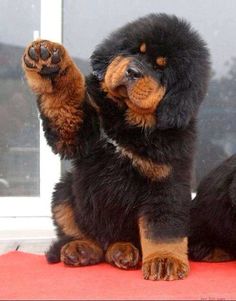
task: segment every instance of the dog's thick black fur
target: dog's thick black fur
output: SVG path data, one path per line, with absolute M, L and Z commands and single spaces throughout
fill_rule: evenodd
M 73 169 L 56 185 L 53 197 L 52 208 L 54 221 L 57 228 L 58 238 L 47 254 L 48 262 L 57 262 L 62 259 L 66 264 L 83 265 L 95 263 L 103 260 L 104 256 L 107 261 L 123 268 L 133 267 L 137 265 L 120 259 L 114 253 L 116 248 L 124 255 L 123 246 L 117 247 L 116 243 L 131 243 L 132 257 L 138 249 L 143 255 L 143 271 L 145 279 L 178 279 L 186 276 L 188 267 L 185 244 L 189 226 L 190 186 L 196 134 L 196 116 L 207 89 L 209 74 L 209 54 L 204 42 L 188 23 L 174 16 L 152 14 L 126 25 L 112 34 L 96 48 L 91 58 L 93 73 L 86 78 L 85 92 L 78 94 L 72 84 L 77 76 L 82 83 L 81 77 L 64 50 L 63 46 L 46 41 L 36 41 L 27 48 L 24 57 L 24 67 L 29 84 L 39 96 L 38 104 L 47 140 L 55 152 L 68 159 L 73 159 Z M 59 107 L 54 105 L 63 95 L 62 110 L 68 117 L 64 120 L 62 114 L 55 112 Z M 99 256 L 93 253 L 89 258 L 85 258 L 89 252 L 89 243 L 99 248 Z M 73 123 L 77 117 L 78 122 L 75 127 L 75 131 L 68 133 Z M 145 249 L 147 244 L 152 250 L 151 255 Z M 72 101 L 84 94 L 76 104 Z M 71 76 L 67 86 L 62 85 Z M 79 244 L 79 240 L 83 241 L 84 245 Z M 69 244 L 77 241 L 77 245 Z M 141 251 L 140 234 L 142 245 Z
M 233 155 L 208 174 L 200 183 L 197 191 L 197 195 L 193 202 L 193 206 L 191 210 L 191 234 L 189 244 L 189 254 L 191 259 L 198 261 L 222 261 L 236 259 L 236 155 Z

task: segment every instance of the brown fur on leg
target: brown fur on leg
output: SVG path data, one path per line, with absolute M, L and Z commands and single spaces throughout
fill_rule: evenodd
M 111 244 L 107 250 L 105 257 L 106 262 L 107 262 L 122 269 L 134 269 L 138 267 L 139 263 L 139 252 L 137 248 L 132 244 L 127 242 L 116 242 L 118 243 Z
M 68 201 L 65 201 L 53 206 L 52 211 L 53 220 L 60 229 L 63 234 L 69 237 L 77 238 L 82 239 L 86 237 L 83 235 L 75 221 L 73 209 L 72 208 Z
M 90 240 L 74 240 L 64 245 L 61 250 L 61 261 L 65 263 L 66 265 L 75 266 L 83 266 L 96 264 L 102 261 L 103 261 L 103 251 L 99 245 L 95 242 Z
M 37 40 L 27 47 L 23 56 L 23 67 L 28 84 L 36 94 L 40 95 L 39 102 L 39 108 L 42 115 L 49 120 L 51 128 L 57 133 L 58 141 L 54 147 L 54 151 L 63 155 L 65 154 L 70 158 L 77 146 L 76 135 L 83 121 L 83 114 L 82 105 L 85 95 L 85 82 L 84 77 L 74 63 L 62 45 L 48 41 L 42 40 Z
M 74 214 L 74 210 L 72 202 L 69 197 L 63 201 L 56 198 L 60 195 L 60 190 L 57 186 L 57 195 L 58 196 L 54 195 L 54 201 L 52 205 L 52 215 L 54 223 L 57 227 L 57 230 L 59 234 L 59 239 L 52 244 L 46 255 L 48 262 L 52 263 L 62 261 L 67 265 L 74 266 L 78 266 L 94 264 L 99 262 L 103 260 L 103 251 L 96 241 L 94 241 L 91 239 L 81 231 L 77 222 Z M 67 191 L 67 195 L 71 193 L 71 191 Z
M 25 49 L 22 60 L 22 66 L 25 72 L 25 75 L 29 85 L 36 94 L 45 94 L 56 93 L 61 95 L 67 91 L 70 97 L 78 96 L 80 101 L 84 96 L 85 84 L 83 76 L 68 54 L 65 48 L 60 44 L 45 40 L 39 40 L 33 42 Z M 42 55 L 42 48 L 47 54 L 46 60 Z
M 187 254 L 187 238 L 178 239 L 171 241 L 155 241 L 150 239 L 144 220 L 140 218 L 139 228 L 140 226 L 140 236 L 142 248 L 143 260 L 142 267 L 143 275 L 144 279 L 155 280 L 176 280 L 185 278 L 188 274 L 189 270 L 189 266 Z

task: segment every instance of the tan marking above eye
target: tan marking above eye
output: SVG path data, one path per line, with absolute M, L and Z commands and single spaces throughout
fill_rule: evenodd
M 162 67 L 166 66 L 167 62 L 167 58 L 165 57 L 159 56 L 158 58 L 157 56 L 156 63 L 156 64 Z
M 145 53 L 146 52 L 146 48 L 147 48 L 145 43 L 142 43 L 140 47 L 140 51 L 141 53 Z

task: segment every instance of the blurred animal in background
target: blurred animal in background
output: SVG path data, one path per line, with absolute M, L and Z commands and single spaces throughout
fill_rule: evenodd
M 233 155 L 209 173 L 201 182 L 197 190 L 197 195 L 193 202 L 193 205 L 191 211 L 191 233 L 189 243 L 189 254 L 191 259 L 197 261 L 202 261 L 215 262 L 226 261 L 236 259 L 236 155 Z

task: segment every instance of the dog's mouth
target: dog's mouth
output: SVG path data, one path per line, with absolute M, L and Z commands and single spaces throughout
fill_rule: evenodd
M 109 95 L 107 96 L 120 104 L 125 104 L 132 110 L 138 113 L 144 114 L 149 113 L 153 113 L 161 100 L 164 96 L 166 88 L 163 86 L 150 76 L 145 74 L 133 61 L 132 58 L 129 58 L 118 56 L 111 62 L 107 69 L 104 80 L 102 84 L 102 89 Z

